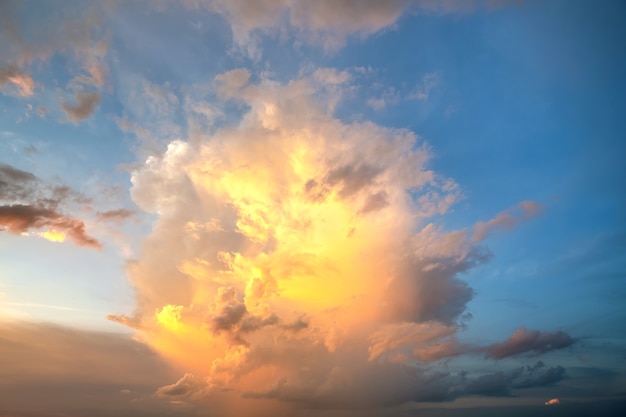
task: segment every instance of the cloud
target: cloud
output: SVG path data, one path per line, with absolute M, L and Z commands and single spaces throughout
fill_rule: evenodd
M 0 322 L 0 355 L 2 362 L 0 369 L 0 378 L 3 382 L 3 388 L 0 392 L 0 415 L 23 415 L 38 416 L 70 414 L 77 415 L 115 415 L 123 410 L 133 415 L 144 415 L 144 406 L 129 406 L 129 401 L 150 393 L 173 377 L 174 371 L 154 352 L 128 335 L 80 330 L 40 323 Z M 121 395 L 120 391 L 127 391 L 127 395 Z
M 375 361 L 364 361 L 349 350 L 338 351 L 336 361 L 330 355 L 316 356 L 325 349 L 310 343 L 299 345 L 284 339 L 277 350 L 258 347 L 246 353 L 248 360 L 247 366 L 257 363 L 266 367 L 255 368 L 261 378 L 256 384 L 248 385 L 242 380 L 239 394 L 209 378 L 188 372 L 178 379 L 174 377 L 176 370 L 172 368 L 154 351 L 131 335 L 87 331 L 46 324 L 1 322 L 0 327 L 0 356 L 4 359 L 0 372 L 4 387 L 0 392 L 0 414 L 10 415 L 39 416 L 70 414 L 78 416 L 95 416 L 136 415 L 140 416 L 195 415 L 204 407 L 210 407 L 212 413 L 219 416 L 236 415 L 267 415 L 284 416 L 293 415 L 294 407 L 314 415 L 343 415 L 352 409 L 357 416 L 373 406 L 378 414 L 386 412 L 383 407 L 391 407 L 408 402 L 447 402 L 464 395 L 487 395 L 508 396 L 518 381 L 530 378 L 541 379 L 541 373 L 546 367 L 533 371 L 522 367 L 499 373 L 473 376 L 465 372 L 428 372 L 399 363 Z M 306 366 L 299 378 L 293 376 L 275 379 L 270 378 L 276 366 Z M 218 373 L 229 364 L 227 360 L 216 364 L 214 372 Z M 171 408 L 173 400 L 178 407 L 175 413 Z M 431 332 L 426 338 L 436 339 L 437 335 Z M 268 408 L 268 402 L 283 404 Z M 313 359 L 310 363 L 302 360 L 307 358 Z M 181 404 L 185 410 L 177 410 Z
M 458 395 L 471 395 L 498 396 L 502 397 L 511 396 L 513 389 L 527 389 L 537 387 L 551 386 L 559 382 L 565 377 L 566 373 L 565 369 L 560 366 L 555 366 L 542 371 L 525 367 L 521 367 L 506 371 L 501 371 L 491 374 L 482 375 L 475 378 L 465 378 Z
M 530 331 L 523 327 L 516 331 L 505 342 L 493 344 L 487 348 L 486 356 L 490 358 L 501 359 L 508 357 L 531 352 L 534 353 L 541 353 L 566 348 L 574 344 L 576 340 L 566 333 L 562 331 L 552 333 L 550 332 Z
M 30 173 L 16 168 L 6 164 L 0 163 L 0 198 L 3 199 L 26 198 L 31 192 L 30 186 L 31 186 L 38 181 L 37 177 Z
M 184 396 L 188 395 L 194 391 L 202 388 L 206 385 L 201 381 L 200 381 L 192 374 L 187 373 L 174 384 L 168 385 L 161 387 L 156 391 L 156 395 L 161 396 Z
M 28 205 L 14 204 L 16 205 L 6 205 L 0 206 L 0 225 L 15 234 L 21 234 L 26 232 L 31 229 L 38 229 L 45 228 L 49 230 L 42 235 L 52 240 L 63 241 L 66 235 L 76 244 L 80 246 L 88 246 L 96 248 L 101 248 L 101 244 L 94 238 L 86 234 L 84 222 L 74 219 L 64 217 L 52 210 L 47 208 Z
M 424 101 L 428 100 L 431 90 L 435 88 L 439 84 L 441 76 L 437 73 L 428 73 L 423 76 L 421 81 L 416 87 L 408 96 L 409 99 L 415 99 Z
M 231 24 L 235 42 L 252 56 L 259 57 L 260 52 L 255 42 L 253 31 L 269 31 L 285 26 L 297 34 L 298 38 L 308 43 L 321 46 L 327 51 L 336 51 L 344 45 L 349 35 L 367 36 L 377 32 L 393 24 L 408 7 L 410 2 L 393 0 L 387 2 L 365 1 L 351 1 L 337 2 L 329 1 L 309 2 L 297 0 L 278 0 L 255 3 L 254 8 L 246 1 L 231 1 L 215 0 L 207 3 L 212 11 L 219 13 Z M 186 2 L 198 6 L 201 2 Z
M 62 108 L 70 121 L 77 123 L 91 116 L 97 107 L 100 101 L 100 94 L 96 92 L 82 92 L 80 91 L 75 94 L 76 104 L 74 105 L 67 103 L 62 103 Z
M 24 73 L 14 66 L 4 67 L 0 66 L 0 89 L 8 85 L 12 85 L 15 89 L 15 94 L 19 96 L 25 97 L 33 95 L 35 83 L 29 75 Z
M 445 343 L 440 340 L 456 333 L 456 327 L 450 326 L 446 326 L 438 322 L 416 323 L 403 323 L 385 326 L 370 336 L 369 356 L 368 360 L 372 361 L 382 356 L 380 355 L 392 353 L 407 347 L 420 346 L 412 351 L 412 355 L 421 360 L 431 361 L 455 354 L 445 349 Z
M 242 88 L 248 84 L 250 77 L 250 71 L 244 68 L 238 68 L 217 75 L 215 79 L 218 89 L 225 97 L 234 97 Z
M 364 38 L 393 27 L 403 15 L 410 13 L 440 14 L 469 12 L 478 8 L 494 9 L 498 2 L 504 4 L 508 1 L 497 2 L 492 0 L 478 1 L 449 0 L 445 1 L 421 0 L 390 0 L 381 2 L 376 0 L 346 0 L 342 1 L 320 0 L 312 2 L 304 0 L 272 0 L 256 2 L 252 5 L 246 0 L 213 0 L 209 1 L 193 0 L 181 0 L 183 4 L 192 9 L 205 8 L 222 16 L 231 26 L 235 44 L 251 57 L 258 60 L 262 56 L 259 34 L 280 34 L 282 40 L 287 36 L 294 38 L 297 44 L 304 43 L 320 47 L 327 52 L 332 53 L 342 48 L 350 37 Z
M 1 230 L 6 230 L 15 234 L 25 234 L 33 230 L 45 229 L 39 235 L 52 241 L 63 241 L 66 237 L 71 239 L 76 245 L 97 248 L 101 248 L 100 242 L 86 232 L 84 221 L 63 215 L 59 208 L 71 200 L 83 198 L 65 186 L 54 186 L 44 183 L 32 174 L 5 164 L 0 164 L 0 222 Z
M 427 219 L 446 212 L 461 195 L 455 183 L 428 168 L 431 149 L 410 131 L 382 127 L 370 122 L 342 122 L 331 113 L 343 90 L 334 88 L 351 80 L 343 71 L 327 69 L 310 73 L 284 84 L 243 70 L 232 70 L 215 77 L 212 106 L 235 101 L 243 110 L 239 120 L 188 140 L 170 140 L 166 150 L 147 157 L 132 173 L 131 197 L 141 209 L 158 217 L 137 259 L 128 264 L 129 279 L 136 291 L 137 309 L 132 316 L 112 315 L 108 318 L 140 330 L 147 343 L 187 373 L 181 380 L 156 391 L 156 397 L 190 403 L 209 403 L 221 411 L 228 395 L 271 399 L 272 407 L 360 408 L 364 404 L 382 406 L 410 401 L 446 401 L 455 397 L 451 387 L 464 383 L 460 375 L 442 374 L 416 366 L 476 351 L 456 339 L 469 317 L 467 307 L 475 292 L 460 274 L 490 259 L 490 252 L 472 242 L 468 230 L 444 231 Z M 389 381 L 384 388 L 378 382 Z
M 530 377 L 515 382 L 513 386 L 520 389 L 523 388 L 529 388 L 533 387 L 542 386 L 552 385 L 562 380 L 566 373 L 566 369 L 561 366 L 557 366 L 549 369 L 542 373 L 534 372 L 537 370 L 532 368 L 530 371 L 532 373 Z
M 383 91 L 381 96 L 377 97 L 372 97 L 367 100 L 366 103 L 368 106 L 375 110 L 381 110 L 391 104 L 395 104 L 399 102 L 400 98 L 400 94 L 392 87 L 388 87 Z
M 96 213 L 96 217 L 101 220 L 106 221 L 112 221 L 120 223 L 132 217 L 135 213 L 134 211 L 122 208 L 118 209 L 103 211 L 99 211 Z
M 66 85 L 67 90 L 76 92 L 76 105 L 63 102 L 61 107 L 71 121 L 76 123 L 88 117 L 92 114 L 100 100 L 100 92 L 84 92 L 85 87 L 94 88 L 100 91 L 105 87 L 108 71 L 106 56 L 108 49 L 108 42 L 102 21 L 108 16 L 114 2 L 88 4 L 72 1 L 51 5 L 36 5 L 42 13 L 38 15 L 29 15 L 29 19 L 23 19 L 21 15 L 36 3 L 9 0 L 3 2 L 0 11 L 0 35 L 4 41 L 0 47 L 0 87 L 8 85 L 14 87 L 8 91 L 20 96 L 30 96 L 34 94 L 35 82 L 29 73 L 38 65 L 46 65 L 54 56 L 64 55 L 70 62 L 74 76 Z
M 127 316 L 123 314 L 117 314 L 119 315 L 112 314 L 106 315 L 106 319 L 129 327 L 134 329 L 141 330 L 142 328 L 140 323 L 136 318 Z
M 495 396 L 509 396 L 509 384 L 511 377 L 506 375 L 504 372 L 496 372 L 498 373 L 485 375 L 478 377 L 466 385 L 464 390 L 465 394 L 472 395 Z
M 0 32 L 8 42 L 2 46 L 3 59 L 12 62 L 19 67 L 28 65 L 35 61 L 46 61 L 57 53 L 71 53 L 79 62 L 83 59 L 85 64 L 89 64 L 89 58 L 94 58 L 100 55 L 106 48 L 106 44 L 101 41 L 103 34 L 101 30 L 102 18 L 106 13 L 108 6 L 100 5 L 89 5 L 78 2 L 67 2 L 61 6 L 57 5 L 51 8 L 44 6 L 45 18 L 36 17 L 26 20 L 19 18 L 20 13 L 33 4 L 26 2 L 9 0 L 2 3 L 0 22 Z
M 548 406 L 558 405 L 560 404 L 560 400 L 557 398 L 553 398 L 545 402 L 545 405 Z
M 494 218 L 486 222 L 479 222 L 474 225 L 474 234 L 472 237 L 473 242 L 479 242 L 484 240 L 493 230 L 512 229 L 521 223 L 532 219 L 538 216 L 544 211 L 544 207 L 539 203 L 532 201 L 523 201 L 511 210 L 504 211 L 500 213 Z
M 428 202 L 436 204 L 457 192 L 450 181 L 428 170 L 429 150 L 412 132 L 381 127 L 370 123 L 343 123 L 331 116 L 324 94 L 338 94 L 329 88 L 348 81 L 348 76 L 339 71 L 316 72 L 284 85 L 268 79 L 251 84 L 248 71 L 233 70 L 216 77 L 217 94 L 225 100 L 234 99 L 247 105 L 238 125 L 216 129 L 214 133 L 197 142 L 172 141 L 162 155 L 150 156 L 132 175 L 132 198 L 141 209 L 157 214 L 159 219 L 140 256 L 128 269 L 136 291 L 138 309 L 131 319 L 116 314 L 112 319 L 141 327 L 149 344 L 194 375 L 207 375 L 207 385 L 227 387 L 241 393 L 268 365 L 277 369 L 268 384 L 284 379 L 295 382 L 307 379 L 293 353 L 311 346 L 310 359 L 320 364 L 315 381 L 322 384 L 339 365 L 338 356 L 350 355 L 352 345 L 360 346 L 362 358 L 346 371 L 351 375 L 371 356 L 373 361 L 405 352 L 411 357 L 432 360 L 452 354 L 451 345 L 444 336 L 431 340 L 417 334 L 427 328 L 444 329 L 449 336 L 474 292 L 456 274 L 471 267 L 480 257 L 466 241 L 450 253 L 443 246 L 437 254 L 437 266 L 424 270 L 436 261 L 411 231 L 425 228 L 413 214 L 420 209 L 415 197 L 437 189 Z M 413 338 L 398 341 L 402 327 L 414 328 Z M 441 232 L 431 229 L 432 239 Z

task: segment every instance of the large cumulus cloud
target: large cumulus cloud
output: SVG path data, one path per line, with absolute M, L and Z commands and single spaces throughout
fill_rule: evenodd
M 184 403 L 208 401 L 216 408 L 229 394 L 301 407 L 346 408 L 395 405 L 410 401 L 444 401 L 477 390 L 462 373 L 441 373 L 427 364 L 466 353 L 482 353 L 488 348 L 468 346 L 457 337 L 468 318 L 467 305 L 475 293 L 459 274 L 491 259 L 488 249 L 480 246 L 469 230 L 445 231 L 430 220 L 444 213 L 461 197 L 456 183 L 429 169 L 430 147 L 411 131 L 381 127 L 370 122 L 345 123 L 332 116 L 333 106 L 351 75 L 328 68 L 283 84 L 262 76 L 257 83 L 246 69 L 237 69 L 217 76 L 212 86 L 215 101 L 233 101 L 244 110 L 239 120 L 186 140 L 171 140 L 165 152 L 148 157 L 132 174 L 132 197 L 138 206 L 158 217 L 151 234 L 145 239 L 140 257 L 129 264 L 128 272 L 137 294 L 137 310 L 131 315 L 112 315 L 108 318 L 138 329 L 147 343 L 189 373 L 179 381 L 157 391 L 155 397 Z M 486 228 L 499 227 L 500 221 L 491 221 Z M 536 203 L 524 202 L 521 207 L 535 207 Z M 509 378 L 503 390 L 513 386 Z

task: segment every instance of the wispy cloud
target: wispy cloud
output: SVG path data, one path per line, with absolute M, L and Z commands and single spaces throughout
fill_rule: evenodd
M 105 58 L 108 50 L 108 41 L 103 29 L 103 20 L 114 7 L 112 2 L 97 4 L 84 4 L 73 2 L 55 4 L 53 9 L 48 9 L 49 5 L 38 5 L 44 18 L 22 19 L 18 17 L 29 7 L 29 3 L 10 0 L 2 3 L 0 11 L 0 35 L 6 40 L 0 48 L 0 88 L 9 86 L 8 91 L 20 96 L 33 96 L 35 92 L 35 82 L 30 74 L 35 63 L 47 63 L 55 56 L 61 55 L 67 57 L 76 74 L 68 83 L 66 89 L 75 93 L 76 105 L 69 104 L 63 97 L 61 107 L 71 121 L 76 123 L 90 116 L 96 108 L 100 98 L 100 91 L 105 87 L 108 71 Z M 98 91 L 87 91 L 94 88 Z
M 576 340 L 566 333 L 562 331 L 552 333 L 550 332 L 530 331 L 523 327 L 514 332 L 509 339 L 504 342 L 495 344 L 487 348 L 486 356 L 497 359 L 502 359 L 511 356 L 527 353 L 541 353 L 569 347 L 574 344 Z
M 250 57 L 259 60 L 263 53 L 259 45 L 259 34 L 275 36 L 289 34 L 298 41 L 320 47 L 328 53 L 334 53 L 341 49 L 350 37 L 362 39 L 385 30 L 393 29 L 400 18 L 407 13 L 433 13 L 440 14 L 469 12 L 478 8 L 494 9 L 495 1 L 474 1 L 391 0 L 382 2 L 374 0 L 348 0 L 339 2 L 330 0 L 323 0 L 312 2 L 304 0 L 277 0 L 258 2 L 252 6 L 246 0 L 211 0 L 207 1 L 183 0 L 181 3 L 192 9 L 205 8 L 223 16 L 231 26 L 235 44 Z M 506 1 L 496 2 L 502 5 L 510 2 Z
M 35 83 L 31 77 L 14 66 L 4 67 L 0 66 L 0 88 L 4 88 L 8 85 L 13 87 L 16 94 L 23 97 L 32 96 L 34 92 Z
M 78 198 L 78 194 L 64 186 L 54 186 L 44 183 L 32 174 L 5 164 L 0 164 L 0 226 L 5 230 L 15 234 L 26 234 L 33 230 L 44 230 L 41 236 L 53 241 L 62 241 L 68 236 L 76 245 L 97 248 L 101 248 L 101 243 L 86 232 L 84 221 L 66 216 L 59 209 L 70 199 Z
M 472 237 L 472 241 L 477 242 L 483 241 L 493 230 L 509 230 L 514 228 L 519 224 L 539 216 L 544 210 L 544 206 L 534 201 L 523 201 L 511 210 L 504 211 L 500 213 L 494 218 L 485 222 L 477 222 L 474 226 L 474 234 Z
M 439 73 L 433 72 L 424 74 L 420 82 L 408 96 L 409 99 L 415 99 L 424 101 L 428 100 L 431 90 L 432 90 L 439 85 L 441 77 Z
M 99 211 L 96 213 L 96 217 L 101 220 L 106 221 L 111 221 L 115 222 L 119 224 L 128 219 L 132 217 L 135 213 L 134 211 L 127 209 L 122 208 L 120 209 L 116 209 L 104 211 Z

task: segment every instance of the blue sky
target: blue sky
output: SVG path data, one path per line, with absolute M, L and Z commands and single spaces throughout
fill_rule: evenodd
M 0 310 L 1 382 L 8 387 L 0 411 L 12 416 L 152 414 L 157 415 L 408 415 L 418 410 L 425 415 L 518 412 L 557 415 L 591 411 L 620 416 L 626 388 L 624 310 L 626 147 L 623 137 L 626 7 L 619 1 L 391 1 L 136 1 L 126 2 L 5 2 L 0 8 Z M 39 361 L 58 364 L 44 369 Z

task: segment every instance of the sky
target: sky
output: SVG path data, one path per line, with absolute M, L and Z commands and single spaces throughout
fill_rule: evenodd
M 0 417 L 213 416 L 391 417 L 400 416 L 622 416 L 626 411 L 626 146 L 623 126 L 626 90 L 626 7 L 622 1 L 388 0 L 237 0 L 0 1 Z

